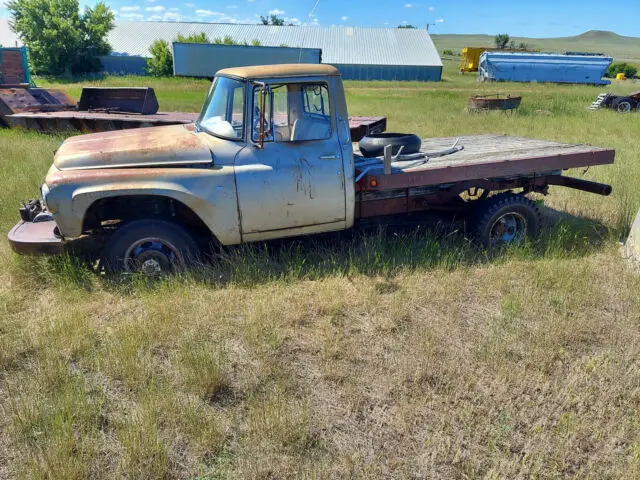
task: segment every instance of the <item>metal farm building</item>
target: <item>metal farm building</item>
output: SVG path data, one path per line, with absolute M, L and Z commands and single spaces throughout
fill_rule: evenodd
M 418 29 L 298 26 L 280 26 L 171 22 L 139 22 L 119 21 L 108 37 L 113 49 L 113 53 L 103 61 L 106 71 L 113 73 L 143 73 L 144 60 L 149 54 L 149 46 L 155 39 L 164 39 L 171 45 L 178 34 L 186 35 L 204 32 L 209 39 L 229 37 L 238 42 L 258 40 L 262 46 L 322 49 L 322 63 L 333 65 L 339 69 L 345 79 L 362 80 L 396 80 L 437 81 L 441 80 L 442 62 L 427 31 L 423 29 Z

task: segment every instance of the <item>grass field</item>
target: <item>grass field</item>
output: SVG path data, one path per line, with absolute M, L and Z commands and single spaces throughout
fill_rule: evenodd
M 496 254 L 481 251 L 457 232 L 419 230 L 297 240 L 231 249 L 214 265 L 191 275 L 150 283 L 140 279 L 107 280 L 74 258 L 40 259 L 17 257 L 0 241 L 0 478 L 56 479 L 107 478 L 563 478 L 640 479 L 640 280 L 620 258 L 619 245 L 640 202 L 639 114 L 623 116 L 610 111 L 586 112 L 601 87 L 511 84 L 477 85 L 473 77 L 456 75 L 454 64 L 448 64 L 444 81 L 436 84 L 346 82 L 350 114 L 388 115 L 390 130 L 414 131 L 425 137 L 494 132 L 613 147 L 618 151 L 615 165 L 570 173 L 615 186 L 610 198 L 554 187 L 544 202 L 549 225 L 539 241 Z M 18 200 L 35 196 L 61 137 L 0 130 L 0 230 L 3 236 L 16 221 Z M 209 84 L 202 80 L 104 79 L 103 85 L 154 85 L 164 110 L 198 110 Z M 466 98 L 475 92 L 522 93 L 523 105 L 516 115 L 466 113 Z M 609 88 L 622 92 L 640 89 L 640 84 L 626 82 Z M 83 83 L 57 84 L 77 96 Z
M 517 44 L 523 42 L 531 48 L 539 49 L 545 52 L 560 52 L 573 51 L 602 53 L 614 57 L 615 61 L 628 62 L 640 65 L 640 37 L 628 37 L 605 31 L 589 31 L 577 36 L 552 38 L 538 38 L 512 37 Z M 478 35 L 432 34 L 432 38 L 439 52 L 449 49 L 459 54 L 464 47 L 494 47 L 494 36 L 477 34 Z

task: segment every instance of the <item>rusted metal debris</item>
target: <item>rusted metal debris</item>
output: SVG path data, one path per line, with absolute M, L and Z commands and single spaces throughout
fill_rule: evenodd
M 154 89 L 149 87 L 141 88 L 128 87 L 124 88 L 90 87 L 83 87 L 77 106 L 78 111 L 101 111 L 119 113 L 129 113 L 147 115 L 157 114 L 159 106 Z
M 511 96 L 509 95 L 505 96 L 498 94 L 494 95 L 482 95 L 474 96 L 469 98 L 469 111 L 492 110 L 500 110 L 505 111 L 517 109 L 520 105 L 522 97 L 518 96 Z

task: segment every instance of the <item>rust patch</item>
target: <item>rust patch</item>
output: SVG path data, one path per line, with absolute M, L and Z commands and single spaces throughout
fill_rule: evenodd
M 54 163 L 60 170 L 82 168 L 116 168 L 120 166 L 134 166 L 141 164 L 160 165 L 174 163 L 204 162 L 211 161 L 210 151 L 193 132 L 180 125 L 89 134 L 70 138 L 61 145 L 56 154 Z

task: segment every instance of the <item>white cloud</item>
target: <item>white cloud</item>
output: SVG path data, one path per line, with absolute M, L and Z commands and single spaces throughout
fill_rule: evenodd
M 444 23 L 445 20 L 442 18 L 435 20 L 436 23 Z
M 277 9 L 270 10 L 268 13 L 271 15 L 282 15 L 286 13 L 285 11 Z
M 408 3 L 403 6 L 406 8 L 412 8 L 413 6 L 413 4 L 409 3 Z
M 348 20 L 348 17 L 347 16 L 343 16 L 342 15 L 341 20 L 344 21 Z
M 149 12 L 161 12 L 165 11 L 165 7 L 163 6 L 155 6 L 151 7 L 146 7 L 145 10 Z
M 185 6 L 189 8 L 195 8 L 196 6 L 195 4 L 191 3 L 186 3 Z
M 236 9 L 239 7 L 236 5 L 230 5 L 226 7 L 229 9 Z
M 124 6 L 120 8 L 120 12 L 131 12 L 138 11 L 140 10 L 140 6 Z
M 431 6 L 428 8 L 429 12 L 432 12 L 436 9 L 432 6 Z
M 220 12 L 203 9 L 197 9 L 195 12 L 196 15 L 202 17 L 209 17 L 214 16 L 216 17 L 225 16 L 225 14 Z
M 140 21 L 144 19 L 144 15 L 137 13 L 123 13 L 119 15 L 123 19 L 135 21 Z

